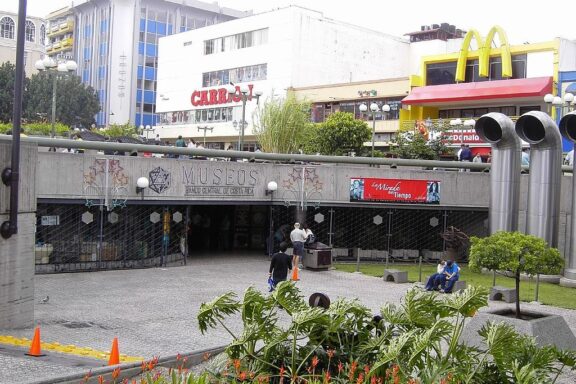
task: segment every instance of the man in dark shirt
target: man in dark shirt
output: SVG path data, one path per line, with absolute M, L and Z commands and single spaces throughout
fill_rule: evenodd
M 279 252 L 275 253 L 272 257 L 269 270 L 269 274 L 272 278 L 273 282 L 273 287 L 275 287 L 279 282 L 287 280 L 288 270 L 292 270 L 292 260 L 291 256 L 285 253 L 289 245 L 285 242 L 282 242 L 279 247 Z

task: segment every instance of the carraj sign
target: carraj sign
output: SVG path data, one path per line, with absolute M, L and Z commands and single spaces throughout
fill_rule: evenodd
M 229 94 L 227 88 L 223 88 L 206 90 L 196 90 L 192 93 L 191 98 L 191 104 L 196 107 L 203 106 L 225 104 L 233 102 L 239 102 L 242 100 L 241 97 L 240 86 L 235 86 L 236 90 L 235 94 Z M 247 85 L 249 91 L 248 96 L 248 100 L 252 100 L 253 84 Z

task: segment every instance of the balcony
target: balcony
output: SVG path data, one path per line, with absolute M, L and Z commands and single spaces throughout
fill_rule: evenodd
M 74 29 L 74 22 L 72 21 L 64 21 L 66 22 L 59 23 L 53 26 L 51 26 L 48 36 L 49 38 L 62 35 L 68 33 L 72 33 Z
M 74 40 L 71 36 L 58 42 L 53 43 L 50 49 L 47 46 L 46 51 L 47 53 L 52 54 L 60 52 L 68 51 L 72 49 Z

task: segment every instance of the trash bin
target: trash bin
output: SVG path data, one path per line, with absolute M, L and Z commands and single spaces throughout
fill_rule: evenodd
M 303 259 L 303 265 L 306 269 L 319 270 L 325 270 L 329 269 L 332 265 L 332 247 L 329 246 L 320 242 L 317 242 L 310 244 L 305 247 L 305 256 Z

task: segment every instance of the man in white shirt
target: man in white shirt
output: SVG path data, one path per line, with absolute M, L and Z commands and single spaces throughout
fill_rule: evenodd
M 296 222 L 293 229 L 290 234 L 290 239 L 292 243 L 293 247 L 293 260 L 292 260 L 294 268 L 298 268 L 299 262 L 300 262 L 300 258 L 304 256 L 304 243 L 306 239 L 306 235 L 304 231 L 300 227 L 300 223 Z

